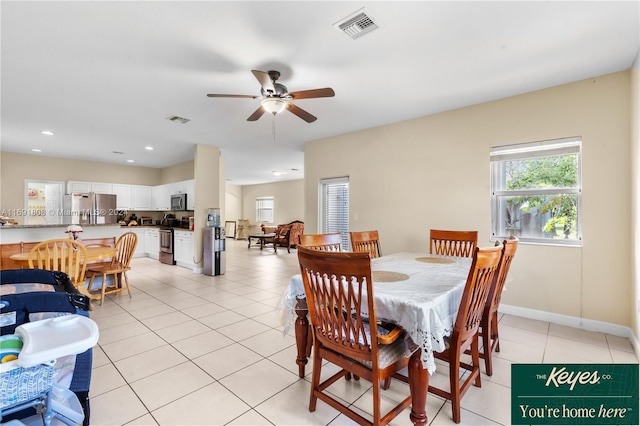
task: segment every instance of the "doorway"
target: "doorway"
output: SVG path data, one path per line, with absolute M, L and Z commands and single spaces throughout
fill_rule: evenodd
M 63 224 L 62 203 L 64 191 L 64 182 L 60 181 L 34 180 L 25 180 L 25 210 L 24 225 L 42 225 Z

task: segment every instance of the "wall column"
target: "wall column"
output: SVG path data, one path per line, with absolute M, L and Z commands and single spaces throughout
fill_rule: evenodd
M 220 208 L 221 212 L 221 227 L 224 223 L 224 214 L 225 210 L 224 201 L 225 170 L 224 166 L 224 162 L 219 148 L 207 145 L 197 144 L 195 148 L 194 161 L 194 183 L 195 203 L 194 218 L 194 260 L 197 264 L 193 272 L 202 273 L 204 264 L 203 259 L 203 240 L 202 229 L 206 226 L 208 208 Z

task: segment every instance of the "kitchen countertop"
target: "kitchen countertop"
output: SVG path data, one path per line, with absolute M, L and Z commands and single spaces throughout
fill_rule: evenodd
M 63 228 L 67 228 L 71 224 L 46 224 L 24 225 L 5 225 L 0 226 L 0 229 L 16 229 L 39 228 L 54 228 L 58 227 Z M 86 225 L 80 225 L 84 228 L 95 227 L 118 226 L 118 224 L 84 224 Z

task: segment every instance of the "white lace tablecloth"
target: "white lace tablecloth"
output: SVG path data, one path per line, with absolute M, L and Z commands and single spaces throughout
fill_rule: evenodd
M 445 348 L 444 337 L 451 334 L 471 263 L 471 258 L 449 258 L 453 263 L 431 263 L 415 260 L 431 256 L 418 253 L 396 253 L 371 260 L 372 271 L 385 271 L 401 273 L 410 276 L 406 280 L 391 282 L 376 282 L 374 276 L 374 289 L 377 318 L 400 325 L 405 329 L 411 344 L 416 345 L 422 349 L 421 357 L 424 368 L 432 374 L 436 368 L 433 351 L 442 352 Z M 287 333 L 291 329 L 296 319 L 295 308 L 298 299 L 306 299 L 301 274 L 292 277 L 283 297 L 281 306 L 283 311 L 283 324 Z

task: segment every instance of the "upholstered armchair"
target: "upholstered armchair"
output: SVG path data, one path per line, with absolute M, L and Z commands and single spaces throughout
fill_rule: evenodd
M 275 232 L 275 236 L 272 240 L 265 240 L 265 244 L 272 242 L 282 247 L 286 247 L 288 252 L 290 253 L 290 248 L 295 248 L 299 241 L 299 236 L 304 233 L 304 223 L 300 221 L 294 221 L 290 223 L 278 225 L 275 230 L 271 227 L 265 226 L 262 228 L 264 233 Z

